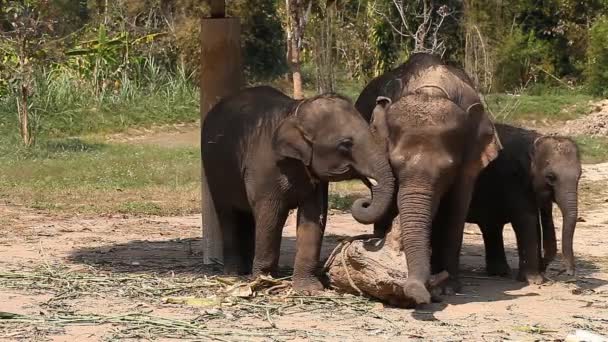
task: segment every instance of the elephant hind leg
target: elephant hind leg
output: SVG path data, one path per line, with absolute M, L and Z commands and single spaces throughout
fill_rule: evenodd
M 496 223 L 485 223 L 479 225 L 481 230 L 484 242 L 486 266 L 486 271 L 488 275 L 506 277 L 511 274 L 511 270 L 508 264 L 504 247 L 503 232 L 504 225 Z
M 219 223 L 222 228 L 223 249 L 224 265 L 224 274 L 237 275 L 246 274 L 246 270 L 243 269 L 243 251 L 241 248 L 241 242 L 243 238 L 243 232 L 239 224 L 238 214 L 235 210 L 229 209 L 218 209 L 218 215 Z
M 237 222 L 240 236 L 238 240 L 239 244 L 238 246 L 241 256 L 241 271 L 245 274 L 251 274 L 255 250 L 255 220 L 253 214 L 246 212 L 239 212 L 237 218 Z

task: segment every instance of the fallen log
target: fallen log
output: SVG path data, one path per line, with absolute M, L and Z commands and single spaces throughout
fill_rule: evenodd
M 415 306 L 415 302 L 404 294 L 403 287 L 408 275 L 406 258 L 404 253 L 401 249 L 397 229 L 393 229 L 383 238 L 378 238 L 371 235 L 363 235 L 345 239 L 337 246 L 326 261 L 324 270 L 330 287 L 338 291 L 375 298 L 393 306 L 410 308 Z M 448 273 L 444 271 L 431 277 L 428 285 L 431 289 L 439 285 L 448 278 Z

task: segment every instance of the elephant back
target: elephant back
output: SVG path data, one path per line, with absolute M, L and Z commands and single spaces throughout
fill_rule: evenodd
M 444 97 L 455 103 L 464 110 L 476 103 L 481 103 L 481 100 L 477 92 L 472 85 L 468 82 L 468 77 L 462 73 L 458 73 L 456 68 L 451 67 L 444 65 L 436 65 L 422 71 L 417 75 L 413 77 L 407 82 L 407 86 L 403 92 L 406 93 L 419 93 L 437 97 Z

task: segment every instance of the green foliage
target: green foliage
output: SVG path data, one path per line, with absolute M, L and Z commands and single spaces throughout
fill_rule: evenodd
M 591 92 L 596 95 L 604 96 L 608 95 L 608 17 L 602 17 L 596 21 L 589 31 L 589 47 L 587 51 L 587 58 L 588 60 L 586 70 L 587 84 Z
M 134 80 L 124 77 L 113 82 L 103 82 L 102 87 L 98 87 L 95 79 L 83 79 L 78 72 L 66 67 L 58 67 L 48 72 L 35 73 L 35 87 L 37 91 L 31 96 L 31 112 L 36 113 L 35 120 L 39 133 L 43 137 L 67 136 L 100 131 L 115 131 L 125 129 L 133 125 L 146 125 L 196 121 L 199 117 L 199 92 L 183 69 L 179 69 L 174 73 L 164 71 L 152 59 L 148 59 L 132 73 L 136 76 Z M 15 114 L 17 105 L 15 97 L 1 97 L 0 102 L 0 132 L 9 135 L 14 134 L 18 123 Z
M 548 44 L 536 38 L 533 32 L 525 33 L 521 28 L 517 27 L 510 33 L 506 36 L 496 53 L 496 77 L 498 85 L 498 89 L 511 90 L 526 86 L 529 82 L 537 80 L 541 69 L 549 73 L 553 71 L 548 57 L 551 52 Z
M 579 91 L 569 91 L 557 89 L 545 89 L 543 94 L 536 94 L 527 92 L 516 96 L 504 94 L 490 94 L 485 96 L 486 104 L 495 116 L 497 120 L 504 122 L 517 122 L 523 120 L 538 120 L 563 121 L 577 118 L 584 114 L 588 113 L 588 102 L 594 98 Z
M 287 72 L 287 64 L 285 59 L 286 51 L 286 39 L 277 10 L 277 3 L 273 0 L 262 0 L 258 1 L 247 1 L 234 5 L 239 7 L 235 10 L 237 15 L 242 18 L 242 39 L 244 59 L 244 65 L 247 78 L 251 81 L 264 80 L 269 80 L 277 77 Z
M 375 56 L 374 76 L 377 76 L 393 68 L 395 63 L 398 59 L 397 44 L 396 45 L 394 34 L 389 24 L 385 21 L 377 21 L 375 25 L 372 27 L 371 38 L 375 48 Z

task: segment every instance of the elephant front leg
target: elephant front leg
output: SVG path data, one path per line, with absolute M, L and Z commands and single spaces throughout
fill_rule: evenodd
M 323 286 L 318 277 L 318 266 L 323 236 L 326 222 L 328 195 L 328 184 L 324 183 L 319 185 L 311 195 L 300 203 L 298 210 L 296 251 L 296 255 L 293 278 L 293 285 L 295 290 L 304 292 L 309 294 L 323 290 Z
M 554 259 L 556 255 L 557 247 L 554 222 L 553 223 L 552 208 L 552 204 L 550 201 L 547 203 L 543 203 L 540 208 L 540 212 L 542 232 L 543 249 L 544 253 L 542 265 L 542 270 L 545 271 L 547 267 Z
M 526 281 L 532 284 L 539 284 L 543 283 L 544 279 L 540 272 L 541 268 L 540 233 L 540 228 L 538 215 L 536 210 L 524 211 L 512 220 L 512 224 L 515 232 L 517 242 L 519 258 L 519 270 L 518 279 L 521 281 Z
M 254 276 L 266 274 L 276 274 L 280 255 L 280 250 L 282 230 L 288 215 L 289 210 L 283 206 L 281 201 L 275 200 L 264 200 L 256 203 L 254 215 L 255 219 L 255 248 L 252 272 Z

